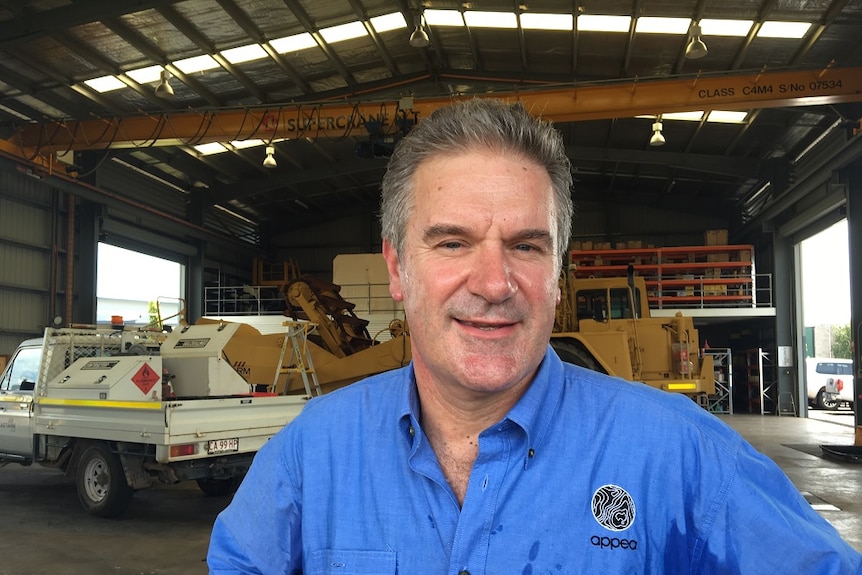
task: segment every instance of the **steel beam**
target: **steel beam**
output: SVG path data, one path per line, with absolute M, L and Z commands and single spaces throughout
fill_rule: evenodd
M 172 111 L 124 117 L 25 124 L 11 140 L 31 154 L 71 149 L 78 150 L 188 144 L 247 139 L 342 138 L 349 134 L 366 133 L 366 122 L 374 121 L 382 123 L 384 133 L 394 134 L 408 129 L 397 120 L 419 121 L 438 108 L 452 102 L 454 98 L 414 98 L 409 100 L 339 101 L 191 111 Z M 495 93 L 486 96 L 522 102 L 529 111 L 555 122 L 570 122 L 700 110 L 746 110 L 764 108 L 832 104 L 862 101 L 862 67 L 725 75 L 704 75 L 672 79 L 584 85 L 559 88 Z

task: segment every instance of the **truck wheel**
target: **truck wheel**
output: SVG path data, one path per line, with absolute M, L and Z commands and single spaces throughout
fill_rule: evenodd
M 821 389 L 818 393 L 816 399 L 816 404 L 818 408 L 828 410 L 834 410 L 838 408 L 839 402 L 826 394 L 825 390 Z
M 219 497 L 231 494 L 236 490 L 240 483 L 239 477 L 231 477 L 233 478 L 221 479 L 205 478 L 196 480 L 199 487 L 206 496 L 213 497 Z
M 128 485 L 119 457 L 102 444 L 94 444 L 87 448 L 83 453 L 78 463 L 76 473 L 76 484 L 79 500 L 86 511 L 94 516 L 103 517 L 118 517 L 125 511 L 130 502 L 134 492 L 133 488 Z
M 562 361 L 574 364 L 595 371 L 602 373 L 606 373 L 605 371 L 586 349 L 574 343 L 558 339 L 552 338 L 550 342 L 552 347 L 556 352 Z

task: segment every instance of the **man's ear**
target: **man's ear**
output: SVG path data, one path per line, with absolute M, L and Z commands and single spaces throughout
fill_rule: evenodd
M 398 256 L 394 247 L 387 241 L 383 239 L 382 246 L 383 256 L 386 262 L 389 278 L 389 290 L 392 297 L 395 301 L 403 301 L 403 288 Z

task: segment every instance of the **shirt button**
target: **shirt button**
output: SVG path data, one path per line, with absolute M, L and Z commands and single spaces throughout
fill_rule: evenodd
M 466 570 L 461 570 L 458 575 L 470 575 L 470 573 L 469 571 L 465 569 Z

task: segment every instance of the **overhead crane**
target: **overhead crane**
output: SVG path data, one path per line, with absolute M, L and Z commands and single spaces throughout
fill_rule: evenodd
M 379 135 L 403 133 L 436 109 L 464 96 L 442 98 L 408 98 L 360 101 L 340 100 L 305 103 L 289 103 L 259 107 L 175 111 L 81 120 L 62 120 L 23 124 L 0 148 L 19 156 L 29 157 L 67 151 L 199 144 L 254 139 L 267 141 L 302 138 L 341 138 L 358 131 L 365 135 L 372 129 Z M 649 79 L 490 93 L 476 97 L 492 97 L 521 102 L 530 112 L 555 122 L 569 122 L 693 111 L 730 110 L 819 105 L 862 101 L 862 67 L 826 67 L 814 70 L 771 71 L 743 74 L 714 74 L 668 79 Z

